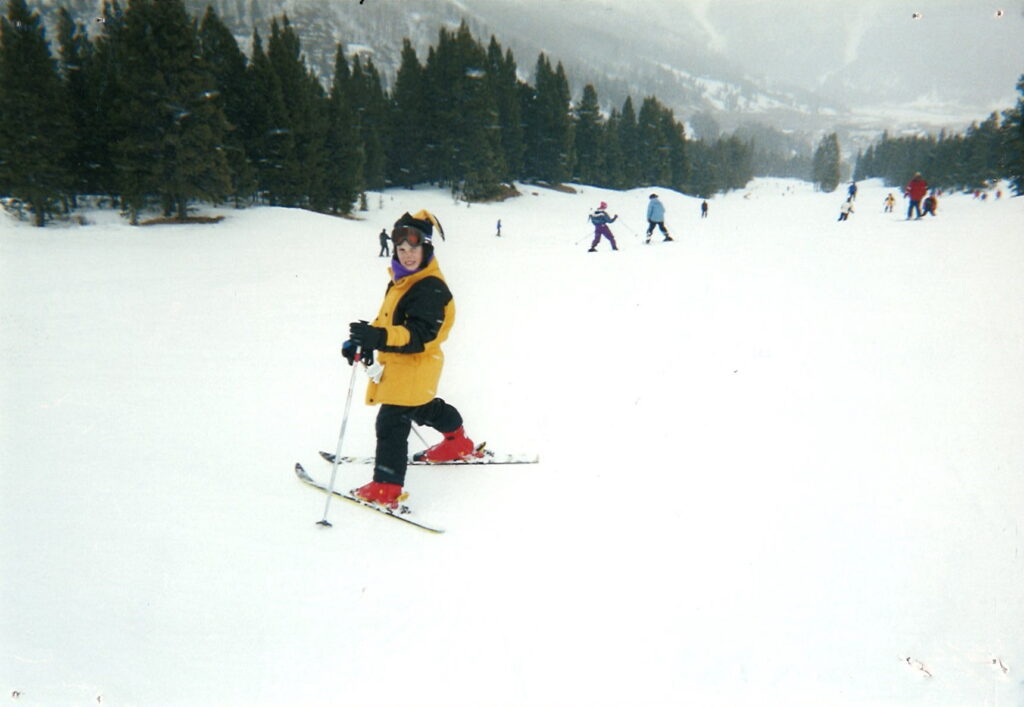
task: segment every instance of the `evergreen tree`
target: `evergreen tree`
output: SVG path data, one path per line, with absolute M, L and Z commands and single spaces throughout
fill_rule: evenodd
M 394 183 L 409 188 L 425 178 L 423 159 L 426 138 L 423 123 L 427 110 L 424 83 L 423 69 L 409 40 L 404 38 L 401 59 L 392 95 L 390 127 L 391 137 L 388 164 L 390 180 Z
M 540 141 L 541 123 L 538 106 L 538 93 L 535 87 L 525 82 L 518 82 L 517 91 L 520 108 L 523 142 L 522 164 L 519 174 L 521 179 L 530 180 L 537 180 L 540 168 L 537 164 L 537 150 L 535 146 Z
M 554 172 L 552 176 L 552 181 L 565 182 L 571 177 L 575 162 L 575 156 L 572 113 L 571 104 L 571 95 L 568 78 L 563 65 L 560 61 L 556 67 L 554 78 L 554 104 L 550 106 L 550 124 L 552 128 L 552 144 L 557 150 L 557 160 L 553 165 Z
M 826 192 L 832 192 L 837 188 L 840 180 L 840 151 L 837 133 L 831 133 L 822 139 L 814 154 L 812 179 L 819 189 Z
M 304 78 L 304 90 L 309 102 L 309 111 L 304 122 L 308 137 L 303 144 L 305 151 L 300 157 L 307 168 L 304 181 L 307 206 L 313 210 L 322 212 L 333 209 L 333 200 L 328 194 L 327 190 L 329 166 L 327 162 L 329 153 L 327 149 L 327 140 L 330 122 L 330 112 L 328 95 L 317 76 L 310 71 Z
M 114 146 L 122 193 L 133 224 L 150 197 L 158 198 L 165 214 L 185 218 L 190 200 L 221 201 L 230 190 L 230 172 L 221 145 L 228 124 L 218 103 L 215 79 L 202 61 L 194 25 L 180 0 L 133 0 L 125 14 L 125 50 L 128 60 L 121 77 L 123 87 L 115 104 L 115 118 L 125 130 L 125 137 Z
M 997 115 L 993 114 L 980 124 L 974 122 L 964 134 L 950 134 L 944 130 L 937 136 L 929 135 L 892 138 L 887 132 L 860 156 L 855 174 L 859 178 L 880 177 L 890 186 L 903 186 L 915 172 L 921 172 L 933 188 L 978 189 L 988 187 L 1001 177 L 1010 176 L 1013 150 L 1008 139 L 1012 131 L 1010 124 L 1015 113 L 1008 111 L 1001 125 Z
M 472 38 L 467 25 L 463 23 L 455 34 L 441 29 L 438 48 L 429 55 L 424 73 L 425 85 L 425 124 L 428 136 L 424 149 L 429 177 L 472 200 L 485 199 L 499 193 L 501 176 L 505 170 L 502 158 L 500 128 L 496 103 L 487 78 L 487 57 L 483 47 Z
M 456 36 L 457 50 L 464 68 L 459 113 L 460 117 L 457 164 L 462 178 L 459 188 L 465 198 L 470 201 L 480 201 L 492 198 L 500 194 L 500 180 L 506 172 L 501 141 L 501 127 L 493 89 L 493 83 L 488 77 L 488 57 L 482 45 L 472 38 L 467 25 L 463 23 Z
M 364 157 L 351 92 L 351 76 L 342 45 L 338 44 L 336 49 L 334 77 L 329 97 L 328 116 L 326 188 L 328 210 L 335 213 L 350 214 L 358 196 L 364 180 L 362 171 Z
M 91 158 L 95 161 L 90 164 L 89 181 L 89 191 L 119 196 L 119 176 L 115 163 L 114 146 L 127 135 L 128 126 L 117 111 L 125 85 L 122 75 L 127 64 L 126 27 L 124 14 L 117 0 L 103 0 L 102 33 L 96 38 L 93 60 L 84 65 L 87 89 L 92 102 L 92 111 L 85 123 L 90 129 L 88 136 Z
M 448 41 L 448 33 L 443 28 L 439 34 L 439 43 L 437 47 L 430 46 L 422 77 L 423 107 L 422 122 L 424 138 L 422 156 L 422 163 L 426 180 L 437 184 L 444 184 L 452 171 L 449 166 L 450 157 L 454 148 L 451 128 L 453 117 L 452 105 L 454 98 L 451 93 L 451 87 L 456 79 L 456 72 L 450 68 L 449 52 L 441 51 Z
M 720 138 L 711 143 L 702 140 L 687 144 L 687 170 L 692 159 L 692 169 L 683 190 L 703 198 L 708 198 L 717 192 L 743 188 L 753 177 L 753 155 L 754 151 L 752 142 L 745 142 L 735 133 L 726 138 Z
M 639 185 L 641 181 L 640 164 L 641 148 L 636 114 L 631 97 L 627 96 L 624 102 L 619 123 L 619 141 L 622 158 L 620 169 L 622 176 L 622 188 L 631 188 Z
M 573 162 L 573 143 L 571 106 L 567 79 L 561 64 L 554 71 L 546 56 L 542 52 L 538 58 L 534 91 L 527 104 L 526 115 L 526 170 L 533 178 L 550 183 L 558 183 L 570 179 Z
M 66 8 L 60 8 L 58 15 L 58 37 L 60 48 L 60 72 L 67 101 L 69 119 L 72 127 L 66 158 L 69 176 L 68 189 L 72 206 L 76 205 L 76 195 L 94 192 L 98 181 L 95 175 L 104 151 L 103 146 L 98 143 L 96 101 L 90 86 L 90 71 L 93 62 L 94 48 L 87 35 L 85 27 L 74 22 Z
M 66 156 L 72 149 L 67 99 L 58 74 L 56 63 L 51 56 L 39 14 L 29 10 L 24 0 L 8 0 L 8 12 L 0 27 L 0 189 L 25 203 L 33 214 L 35 226 L 44 226 L 55 205 L 64 195 L 69 184 L 69 177 L 65 165 Z
M 512 51 L 507 49 L 503 57 L 500 45 L 492 35 L 487 52 L 487 76 L 490 89 L 498 115 L 498 123 L 500 130 L 500 140 L 501 158 L 498 163 L 503 166 L 502 180 L 510 182 L 522 172 L 523 154 L 525 150 L 516 63 Z
M 865 175 L 866 173 L 866 165 L 869 163 L 873 156 L 873 148 L 869 147 L 866 151 L 862 151 L 858 150 L 857 156 L 855 160 L 855 164 L 853 176 L 853 181 L 860 181 L 867 178 Z
M 668 152 L 670 172 L 670 181 L 674 189 L 681 190 L 691 179 L 691 168 L 686 138 L 685 129 L 682 123 L 677 122 L 671 110 L 664 109 L 661 116 L 662 132 L 666 137 Z
M 1018 81 L 1016 88 L 1020 95 L 1014 108 L 1006 112 L 1004 123 L 1004 174 L 1010 177 L 1012 186 L 1018 196 L 1024 195 L 1024 74 Z
M 752 161 L 753 147 L 751 143 L 746 143 L 734 133 L 728 138 L 716 142 L 716 149 L 721 155 L 716 159 L 721 168 L 720 176 L 722 181 L 721 188 L 728 189 L 741 189 L 753 178 Z M 836 142 L 836 153 L 838 156 L 838 142 Z M 835 183 L 838 185 L 838 170 Z
M 605 124 L 601 141 L 602 149 L 599 156 L 598 163 L 600 171 L 599 176 L 595 183 L 598 186 L 620 189 L 626 188 L 627 184 L 624 168 L 625 161 L 621 142 L 622 128 L 622 118 L 617 109 L 612 109 L 611 113 Z
M 384 94 L 380 77 L 372 61 L 368 60 L 365 68 L 357 55 L 353 63 L 350 82 L 351 86 L 350 95 L 357 118 L 357 123 L 365 156 L 363 168 L 364 189 L 382 190 L 386 185 L 387 161 L 387 137 L 384 130 L 389 113 L 387 100 Z
M 199 35 L 203 59 L 212 74 L 219 92 L 214 100 L 221 106 L 228 122 L 228 129 L 222 146 L 231 174 L 231 194 L 234 198 L 236 206 L 240 206 L 242 200 L 250 198 L 257 188 L 257 172 L 246 151 L 247 124 L 253 99 L 253 94 L 248 78 L 248 62 L 231 32 L 214 11 L 213 7 L 209 5 L 200 26 Z
M 664 131 L 665 124 L 662 116 L 664 109 L 653 95 L 644 99 L 637 121 L 637 142 L 640 159 L 639 170 L 639 183 L 645 185 L 667 185 L 671 183 L 672 175 L 669 140 L 671 136 Z
M 965 165 L 969 181 L 967 185 L 972 188 L 983 188 L 995 182 L 1000 177 L 1000 169 L 1002 141 L 997 113 L 993 113 L 980 124 L 974 123 L 968 129 L 966 136 L 968 147 L 965 157 Z M 929 174 L 933 176 L 934 168 L 929 170 Z
M 294 173 L 296 160 L 294 135 L 285 106 L 280 80 L 263 49 L 259 33 L 254 31 L 252 57 L 248 72 L 253 98 L 247 122 L 246 149 L 257 170 L 260 197 L 271 205 L 284 206 L 295 206 L 298 199 Z
M 293 153 L 282 156 L 281 171 L 277 178 L 277 198 L 282 205 L 295 206 L 311 205 L 315 208 L 321 208 L 324 197 L 320 188 L 324 181 L 325 167 L 324 159 L 327 118 L 326 98 L 320 83 L 308 70 L 301 52 L 300 40 L 285 14 L 279 24 L 276 19 L 272 21 L 267 50 L 267 58 L 280 84 L 286 121 L 282 128 L 291 132 Z
M 602 180 L 602 144 L 603 124 L 596 90 L 592 84 L 588 84 L 584 87 L 581 100 L 574 111 L 575 117 L 575 151 L 577 159 L 575 173 L 576 180 L 585 184 L 598 185 Z
M 692 144 L 690 151 L 692 158 L 693 167 L 690 180 L 684 190 L 701 198 L 709 198 L 721 189 L 724 189 L 724 180 L 720 178 L 721 167 L 718 161 L 719 153 L 702 140 Z

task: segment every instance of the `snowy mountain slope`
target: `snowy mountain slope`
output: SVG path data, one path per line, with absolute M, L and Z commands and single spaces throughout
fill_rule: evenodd
M 441 27 L 455 28 L 463 20 L 484 43 L 493 35 L 515 54 L 523 80 L 531 81 L 539 51 L 565 65 L 574 97 L 580 97 L 584 84 L 593 82 L 606 109 L 653 94 L 687 120 L 696 112 L 710 112 L 727 131 L 752 120 L 780 128 L 812 132 L 837 130 L 857 142 L 856 130 L 964 128 L 971 122 L 1013 105 L 1024 52 L 1024 11 L 1006 5 L 997 18 L 993 7 L 959 0 L 933 0 L 918 21 L 911 3 L 868 0 L 857 3 L 735 0 L 708 2 L 638 0 L 628 3 L 582 0 L 511 2 L 504 0 L 405 0 L 401 2 L 321 2 L 317 0 L 187 0 L 188 9 L 198 16 L 211 4 L 232 30 L 244 51 L 249 51 L 254 27 L 266 38 L 271 19 L 286 14 L 300 35 L 305 58 L 326 83 L 332 77 L 336 44 L 372 58 L 386 80 L 392 81 L 399 65 L 402 38 L 409 37 L 423 62 Z M 56 8 L 66 5 L 79 20 L 89 23 L 100 14 L 101 0 L 39 0 L 31 5 L 46 12 L 53 36 Z
M 500 204 L 460 206 L 439 190 L 388 191 L 357 222 L 271 207 L 231 212 L 216 226 L 129 228 L 111 212 L 90 212 L 91 226 L 37 229 L 0 219 L 0 688 L 23 704 L 186 705 L 401 704 L 1018 705 L 1024 661 L 1020 511 L 1024 501 L 1020 348 L 1024 335 L 1022 200 L 942 199 L 938 218 L 909 223 L 880 211 L 886 188 L 865 183 L 850 222 L 835 223 L 841 197 L 791 182 L 757 181 L 746 191 L 715 199 L 702 222 L 696 200 L 660 190 L 676 243 L 643 246 L 638 237 L 649 190 L 618 193 L 586 187 L 578 196 L 522 186 L 525 196 Z M 315 450 L 334 445 L 350 371 L 337 352 L 350 320 L 373 315 L 386 283 L 375 235 L 405 210 L 425 208 L 438 214 L 449 236 L 437 249 L 458 305 L 440 394 L 461 408 L 471 435 L 501 449 L 540 452 L 538 466 L 412 469 L 407 483 L 416 512 L 445 524 L 445 536 L 429 536 L 355 508 L 334 504 L 331 531 L 317 527 L 324 499 L 295 481 L 290 468 L 299 459 L 323 479 L 330 472 Z M 608 200 L 621 250 L 588 254 L 587 210 Z M 345 450 L 372 450 L 374 410 L 355 403 Z M 363 467 L 342 469 L 340 483 L 348 488 L 370 477 Z

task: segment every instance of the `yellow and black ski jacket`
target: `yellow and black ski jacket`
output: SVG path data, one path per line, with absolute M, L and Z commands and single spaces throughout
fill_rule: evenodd
M 420 270 L 395 281 L 393 272 L 380 310 L 372 325 L 387 330 L 386 342 L 375 355 L 384 368 L 379 384 L 369 381 L 365 402 L 370 405 L 383 404 L 418 406 L 431 401 L 436 395 L 444 360 L 441 344 L 446 340 L 455 318 L 454 300 L 437 263 L 436 257 L 432 257 L 429 263 Z

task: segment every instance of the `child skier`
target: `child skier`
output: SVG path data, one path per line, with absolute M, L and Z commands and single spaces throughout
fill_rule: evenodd
M 850 214 L 854 211 L 852 201 L 851 199 L 847 199 L 841 206 L 841 212 L 839 216 L 838 221 L 843 221 L 847 220 Z
M 594 239 L 588 251 L 589 252 L 596 252 L 596 248 L 602 236 L 606 237 L 610 242 L 613 250 L 618 250 L 614 236 L 607 225 L 617 220 L 617 214 L 613 217 L 608 216 L 607 210 L 607 203 L 602 201 L 597 210 L 590 214 L 589 219 L 595 228 L 595 232 Z
M 929 215 L 936 216 L 937 204 L 937 196 L 933 193 L 923 201 L 923 215 Z
M 413 422 L 436 429 L 444 435 L 444 441 L 418 454 L 415 458 L 437 463 L 461 459 L 475 455 L 475 445 L 465 434 L 460 411 L 435 395 L 445 359 L 440 348 L 454 322 L 455 307 L 452 295 L 439 268 L 432 243 L 434 225 L 445 236 L 439 221 L 425 209 L 412 215 L 405 213 L 395 224 L 391 236 L 395 254 L 388 272 L 391 276 L 379 313 L 373 322 L 357 321 L 350 324 L 350 338 L 343 344 L 342 353 L 352 365 L 359 347 L 365 360 L 375 358 L 382 370 L 379 377 L 368 384 L 365 403 L 381 406 L 376 419 L 376 450 L 373 481 L 353 491 L 354 495 L 371 502 L 395 508 L 406 496 L 403 490 L 408 460 L 408 438 Z

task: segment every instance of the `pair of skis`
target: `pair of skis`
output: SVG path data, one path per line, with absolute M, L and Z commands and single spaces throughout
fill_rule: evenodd
M 395 508 L 369 502 L 355 496 L 350 492 L 343 492 L 336 489 L 329 489 L 328 485 L 314 479 L 300 463 L 296 463 L 294 470 L 297 477 L 302 482 L 324 493 L 330 492 L 333 496 L 401 521 L 431 533 L 440 534 L 445 530 L 412 517 L 412 511 L 407 505 L 400 505 Z M 500 464 L 531 464 L 539 462 L 537 455 L 498 454 L 486 449 L 485 443 L 478 446 L 474 452 L 463 459 L 439 464 L 413 458 L 409 460 L 409 465 L 430 465 L 434 466 Z M 341 456 L 339 463 L 352 464 L 374 464 L 374 458 L 367 457 Z M 326 461 L 333 464 L 336 455 L 322 450 L 319 455 Z

